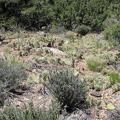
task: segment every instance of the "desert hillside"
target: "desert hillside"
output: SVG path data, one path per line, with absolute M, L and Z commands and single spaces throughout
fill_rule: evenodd
M 0 120 L 120 120 L 120 0 L 0 0 Z

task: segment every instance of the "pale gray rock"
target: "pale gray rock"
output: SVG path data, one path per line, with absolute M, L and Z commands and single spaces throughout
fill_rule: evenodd
M 52 52 L 54 56 L 55 55 L 67 57 L 68 55 L 64 52 L 56 48 L 46 47 L 42 47 L 42 48 Z
M 48 34 L 42 31 L 38 31 L 40 32 L 36 32 L 41 36 L 45 36 L 44 37 Z
M 71 113 L 70 115 L 66 116 L 60 115 L 58 120 L 88 120 L 88 118 L 87 114 L 80 110 L 75 113 Z

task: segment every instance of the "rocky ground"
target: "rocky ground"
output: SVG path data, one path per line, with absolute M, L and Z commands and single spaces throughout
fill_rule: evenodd
M 5 107 L 11 104 L 15 104 L 16 106 L 20 107 L 32 101 L 35 106 L 43 106 L 48 107 L 51 103 L 52 99 L 53 99 L 50 93 L 48 88 L 41 83 L 43 82 L 47 83 L 47 75 L 48 71 L 56 69 L 72 69 L 76 72 L 74 74 L 82 78 L 86 79 L 90 87 L 89 90 L 89 95 L 91 98 L 91 102 L 94 101 L 95 105 L 88 109 L 75 111 L 75 112 L 65 116 L 61 115 L 59 120 L 103 120 L 107 119 L 107 112 L 110 111 L 107 105 L 111 104 L 118 109 L 120 106 L 120 85 L 116 81 L 114 85 L 110 85 L 109 80 L 109 76 L 108 72 L 113 71 L 119 74 L 120 72 L 120 53 L 119 49 L 116 49 L 105 40 L 102 34 L 89 34 L 85 36 L 81 37 L 77 36 L 76 33 L 69 31 L 65 33 L 53 34 L 41 32 L 30 32 L 22 31 L 19 33 L 7 32 L 1 34 L 0 43 L 0 57 L 6 59 L 10 61 L 14 60 L 22 63 L 28 74 L 27 80 L 25 80 L 20 84 L 26 85 L 26 89 L 19 88 L 14 91 L 17 93 L 9 93 L 9 98 L 5 102 Z M 90 70 L 87 61 L 90 58 L 96 58 L 100 61 L 101 59 L 108 63 L 99 71 Z

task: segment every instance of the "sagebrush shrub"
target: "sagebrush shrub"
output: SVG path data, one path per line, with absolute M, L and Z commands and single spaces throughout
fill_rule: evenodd
M 36 108 L 31 104 L 27 107 L 26 107 L 19 109 L 21 108 L 15 108 L 17 107 L 10 106 L 4 109 L 4 111 L 0 113 L 0 120 L 57 120 L 58 116 L 59 110 L 56 106 L 51 106 L 53 107 L 48 109 L 50 110 L 46 110 L 45 108 L 42 109 Z
M 8 89 L 8 90 L 13 87 L 15 86 L 13 85 L 15 85 L 26 77 L 26 75 L 25 71 L 22 67 L 22 65 L 18 64 L 13 64 L 9 63 L 6 61 L 2 59 L 0 59 L 0 80 L 1 88 L 4 89 Z
M 103 23 L 104 28 L 106 28 L 113 25 L 114 24 L 115 24 L 119 21 L 115 18 L 107 18 Z
M 120 22 L 119 22 L 115 24 L 113 24 L 113 25 L 106 28 L 103 33 L 105 38 L 105 39 L 119 43 L 120 43 Z
M 52 26 L 49 31 L 51 32 L 49 33 L 57 33 L 55 34 L 60 33 L 64 33 L 66 31 L 64 27 L 65 26 L 58 26 L 60 25 L 55 26 L 57 25 L 52 25 Z
M 85 25 L 80 25 L 82 26 L 78 26 L 76 29 L 76 32 L 81 35 L 85 35 L 90 31 L 90 27 Z
M 82 80 L 75 76 L 74 75 L 72 71 L 66 70 L 61 70 L 59 71 L 54 71 L 51 73 L 50 74 L 48 78 L 50 86 L 50 90 L 53 95 L 61 105 L 61 109 L 62 108 L 66 107 L 66 110 L 69 112 L 75 109 L 76 108 L 81 108 L 84 104 L 86 101 L 87 91 L 87 87 L 86 82 Z

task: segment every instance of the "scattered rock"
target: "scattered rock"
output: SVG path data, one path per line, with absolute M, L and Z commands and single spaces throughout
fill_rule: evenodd
M 68 116 L 66 116 L 60 115 L 58 120 L 88 120 L 88 118 L 87 114 L 80 110 L 75 113 L 73 113 Z
M 85 114 L 80 114 L 82 115 L 77 114 L 73 115 L 73 114 L 69 116 L 66 120 L 87 120 L 87 118 Z
M 34 73 L 37 73 L 37 69 L 32 69 L 33 74 Z
M 98 97 L 102 97 L 102 94 L 101 93 L 96 91 L 92 91 L 91 94 L 93 96 Z
M 120 112 L 120 106 L 117 106 L 116 109 L 117 110 Z
M 16 101 L 15 105 L 16 107 L 20 107 L 22 103 L 20 101 Z
M 98 38 L 100 41 L 105 40 L 104 36 L 101 36 Z
M 23 90 L 19 89 L 11 89 L 10 92 L 14 93 L 16 95 L 21 95 L 25 92 Z
M 116 109 L 115 110 L 111 110 L 107 111 L 108 115 L 108 118 L 105 120 L 120 120 L 120 107 L 116 107 Z
M 3 40 L 3 43 L 6 44 L 10 43 L 10 40 Z
M 120 100 L 120 96 L 118 95 L 114 95 L 113 97 L 118 100 Z
M 58 120 L 64 120 L 65 118 L 65 116 L 61 114 L 61 116 L 60 114 Z
M 38 31 L 40 32 L 36 32 L 41 36 L 42 36 L 46 37 L 47 35 L 48 34 L 42 31 Z
M 44 47 L 41 48 L 51 51 L 54 55 L 58 55 L 67 57 L 68 55 L 64 52 L 56 48 Z

